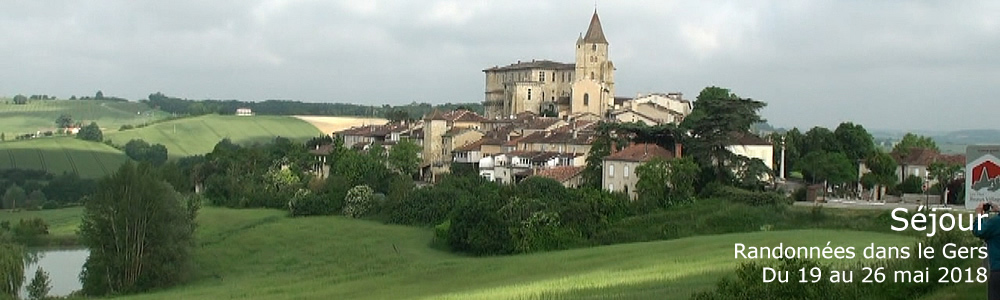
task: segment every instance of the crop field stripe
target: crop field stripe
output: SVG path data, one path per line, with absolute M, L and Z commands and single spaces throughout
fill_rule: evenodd
M 70 154 L 69 150 L 65 148 L 66 147 L 61 144 L 63 143 L 57 143 L 57 144 L 64 154 L 69 162 L 70 166 L 74 173 L 80 176 L 80 174 L 75 162 Z
M 183 153 L 186 155 L 191 155 L 191 152 L 183 147 L 181 142 L 177 140 L 177 139 L 166 132 L 165 132 L 163 128 L 165 126 L 159 126 L 155 128 L 154 129 L 158 131 L 160 135 L 161 135 L 170 141 L 173 145 L 175 147 L 179 149 L 181 153 Z
M 105 175 L 109 175 L 108 171 L 104 164 L 101 160 L 99 156 L 96 151 L 89 151 L 89 152 L 92 156 L 97 164 L 103 172 Z M 95 147 L 91 147 L 90 146 L 91 150 L 97 150 L 93 148 Z
M 205 127 L 206 128 L 210 131 L 221 141 L 224 137 L 215 130 L 214 127 L 207 123 L 205 119 L 200 119 L 202 120 L 199 120 Z
M 253 124 L 254 124 L 263 129 L 263 131 L 273 137 L 277 136 L 266 127 L 261 124 L 260 123 L 258 120 L 251 120 Z
M 16 161 L 14 158 L 13 152 L 8 149 L 6 151 L 10 160 L 10 164 L 12 169 L 16 169 L 17 167 Z
M 38 157 L 39 157 L 39 161 L 41 162 L 41 169 L 47 172 L 49 171 L 49 170 L 46 165 L 45 159 L 41 149 L 35 149 L 35 151 Z

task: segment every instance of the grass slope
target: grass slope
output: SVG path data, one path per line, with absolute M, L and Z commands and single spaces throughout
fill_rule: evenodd
M 139 124 L 167 117 L 168 113 L 152 110 L 144 104 L 136 102 L 120 102 L 100 100 L 33 100 L 23 105 L 16 105 L 8 98 L 0 99 L 0 132 L 5 133 L 7 139 L 12 140 L 15 135 L 41 131 L 56 130 L 55 120 L 62 114 L 70 114 L 74 120 L 85 123 L 96 122 L 107 131 L 118 130 L 122 124 Z
M 83 207 L 75 207 L 71 208 L 67 208 L 51 210 L 10 212 L 5 210 L 0 210 L 0 222 L 4 221 L 8 221 L 12 224 L 16 224 L 22 219 L 26 220 L 36 218 L 42 218 L 49 226 L 49 232 L 52 237 L 57 238 L 67 238 L 75 236 L 81 222 L 83 211 Z
M 293 117 L 277 116 L 258 116 L 246 117 L 210 115 L 180 119 L 154 124 L 147 127 L 105 134 L 105 139 L 111 139 L 114 143 L 122 145 L 133 139 L 142 139 L 152 144 L 159 143 L 167 147 L 169 155 L 174 158 L 209 153 L 216 144 L 224 138 L 229 138 L 235 143 L 266 142 L 277 136 L 285 137 L 297 140 L 303 140 L 320 135 L 320 131 L 311 124 Z
M 101 143 L 84 141 L 70 137 L 52 137 L 0 143 L 0 169 L 16 168 L 25 169 L 44 170 L 53 174 L 71 173 L 75 172 L 85 178 L 99 178 L 111 173 L 128 159 L 121 151 Z
M 239 298 L 296 299 L 302 298 L 325 299 L 570 299 L 593 298 L 685 299 L 695 292 L 711 288 L 719 277 L 729 273 L 739 261 L 732 258 L 733 242 L 744 242 L 756 245 L 824 245 L 828 240 L 838 245 L 861 246 L 874 241 L 886 244 L 909 244 L 913 239 L 901 236 L 861 232 L 818 230 L 763 232 L 696 237 L 667 241 L 628 244 L 506 257 L 467 257 L 437 250 L 427 247 L 433 233 L 428 229 L 386 225 L 337 217 L 287 218 L 282 211 L 205 208 L 200 214 L 196 255 L 197 273 L 190 284 L 154 293 L 132 296 L 136 299 L 216 299 Z

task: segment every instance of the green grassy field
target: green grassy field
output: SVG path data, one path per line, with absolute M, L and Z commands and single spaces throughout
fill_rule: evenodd
M 74 207 L 72 208 L 67 208 L 51 210 L 10 212 L 5 210 L 0 210 L 0 222 L 4 221 L 8 221 L 14 224 L 24 219 L 42 218 L 49 226 L 49 232 L 52 237 L 63 238 L 75 236 L 80 224 L 83 211 L 83 207 Z
M 144 104 L 136 102 L 121 102 L 98 100 L 33 100 L 24 105 L 16 105 L 8 98 L 2 98 L 0 102 L 0 132 L 3 132 L 8 140 L 12 140 L 17 134 L 33 133 L 40 131 L 56 130 L 55 120 L 62 114 L 70 114 L 74 120 L 85 123 L 96 122 L 107 131 L 115 131 L 125 124 L 139 124 L 168 117 L 168 113 L 152 110 Z
M 142 139 L 152 144 L 157 143 L 162 144 L 168 148 L 169 155 L 174 158 L 207 153 L 211 151 L 218 142 L 224 138 L 229 138 L 235 143 L 264 142 L 270 141 L 275 135 L 299 140 L 303 140 L 320 135 L 320 131 L 314 126 L 306 122 L 293 117 L 277 116 L 258 116 L 246 117 L 211 115 L 197 117 L 181 119 L 154 124 L 147 127 L 117 132 L 106 133 L 105 138 L 122 145 L 133 139 Z
M 75 172 L 85 178 L 100 178 L 114 171 L 127 160 L 126 156 L 120 151 L 112 147 L 99 143 L 84 141 L 70 137 L 50 137 L 29 140 L 0 143 L 0 169 L 17 168 L 24 169 L 45 170 L 53 174 L 71 173 Z
M 627 244 L 516 256 L 475 258 L 458 255 L 429 248 L 432 232 L 427 229 L 388 225 L 339 217 L 287 218 L 284 212 L 269 210 L 238 210 L 207 208 L 200 213 L 196 255 L 197 273 L 189 284 L 149 294 L 131 296 L 136 299 L 223 299 L 228 298 L 311 299 L 577 299 L 584 298 L 685 299 L 695 292 L 712 288 L 719 277 L 729 273 L 739 261 L 732 258 L 733 242 L 745 242 L 760 245 L 776 245 L 780 242 L 795 245 L 819 245 L 831 241 L 840 245 L 861 245 L 873 241 L 889 244 L 910 244 L 913 238 L 876 233 L 818 230 L 764 232 L 695 237 L 668 241 Z

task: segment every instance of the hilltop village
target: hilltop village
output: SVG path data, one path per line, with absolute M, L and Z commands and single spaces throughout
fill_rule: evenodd
M 335 132 L 344 142 L 344 146 L 364 151 L 377 144 L 389 149 L 402 139 L 408 139 L 421 146 L 421 178 L 432 182 L 438 175 L 450 172 L 451 166 L 462 166 L 473 169 L 481 176 L 491 181 L 510 184 L 531 176 L 540 176 L 555 179 L 567 187 L 575 187 L 580 183 L 587 156 L 595 137 L 596 126 L 601 122 L 628 123 L 638 122 L 650 126 L 680 123 L 693 111 L 693 103 L 678 92 L 641 94 L 634 97 L 617 97 L 614 92 L 614 66 L 609 57 L 609 43 L 604 33 L 599 16 L 595 10 L 586 32 L 577 38 L 575 63 L 563 63 L 546 60 L 519 61 L 510 65 L 485 69 L 485 116 L 469 110 L 435 111 L 414 122 L 397 122 L 381 125 L 366 125 Z M 609 191 L 623 192 L 635 198 L 636 167 L 654 158 L 670 159 L 683 156 L 683 145 L 677 144 L 668 149 L 653 142 L 620 147 L 604 159 L 602 187 Z M 728 148 L 733 153 L 760 160 L 773 169 L 774 150 L 771 142 L 754 135 L 744 135 Z M 313 154 L 326 156 L 328 149 L 316 148 Z

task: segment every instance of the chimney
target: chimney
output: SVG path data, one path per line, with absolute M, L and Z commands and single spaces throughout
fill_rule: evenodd
M 675 143 L 675 149 L 674 154 L 675 158 L 680 158 L 682 157 L 683 147 L 681 143 Z

